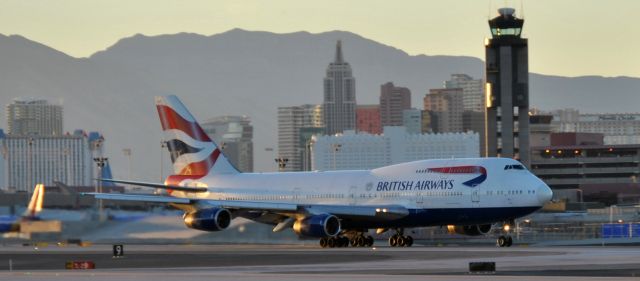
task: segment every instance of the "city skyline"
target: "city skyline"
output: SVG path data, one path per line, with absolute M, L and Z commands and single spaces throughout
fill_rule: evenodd
M 0 34 L 18 34 L 76 57 L 87 57 L 112 45 L 121 39 L 141 33 L 150 36 L 185 32 L 209 35 L 222 33 L 235 28 L 283 33 L 302 31 L 318 33 L 334 30 L 346 30 L 400 49 L 412 55 L 456 55 L 483 58 L 482 41 L 490 35 L 485 21 L 497 14 L 496 9 L 506 5 L 515 7 L 517 15 L 523 15 L 527 23 L 523 32 L 525 37 L 537 39 L 532 43 L 531 72 L 567 76 L 595 75 L 640 77 L 640 57 L 633 55 L 635 50 L 640 49 L 640 39 L 627 34 L 637 34 L 640 28 L 634 21 L 632 12 L 640 9 L 640 1 L 617 1 L 613 4 L 605 1 L 553 1 L 547 0 L 526 2 L 518 1 L 482 1 L 460 0 L 455 5 L 448 1 L 417 1 L 400 5 L 380 1 L 369 2 L 352 1 L 309 7 L 308 3 L 286 0 L 264 3 L 253 1 L 239 3 L 232 1 L 191 1 L 188 6 L 180 3 L 159 4 L 153 1 L 138 1 L 126 4 L 127 10 L 120 9 L 117 2 L 88 3 L 76 0 L 51 2 L 6 1 L 0 10 Z M 593 18 L 610 18 L 615 20 L 594 21 Z M 384 25 L 371 25 L 370 22 L 384 22 Z M 607 41 L 599 38 L 606 33 Z M 52 14 L 53 5 L 58 12 Z M 454 17 L 464 19 L 451 21 Z M 337 5 L 342 9 L 333 9 Z

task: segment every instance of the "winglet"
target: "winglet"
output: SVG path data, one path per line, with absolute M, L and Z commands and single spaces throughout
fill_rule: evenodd
M 44 195 L 45 189 L 44 184 L 37 184 L 34 189 L 34 191 L 30 201 L 24 214 L 23 213 L 23 217 L 35 218 L 41 212 L 43 204 L 44 199 Z

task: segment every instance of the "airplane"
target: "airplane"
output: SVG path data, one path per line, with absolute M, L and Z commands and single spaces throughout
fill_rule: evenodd
M 34 189 L 34 192 L 27 207 L 22 216 L 19 217 L 11 216 L 0 217 L 0 233 L 20 233 L 20 223 L 24 221 L 36 221 L 41 219 L 38 216 L 42 209 L 43 202 L 45 189 L 43 184 L 37 184 Z
M 100 199 L 166 203 L 184 211 L 183 219 L 187 227 L 204 231 L 221 231 L 228 227 L 233 219 L 240 217 L 273 226 L 274 233 L 290 228 L 300 236 L 319 238 L 320 247 L 373 246 L 374 240 L 367 232 L 375 228 L 378 234 L 390 230 L 396 233 L 389 238 L 389 246 L 411 246 L 414 238 L 403 233 L 406 228 L 446 226 L 450 232 L 467 235 L 486 235 L 496 223 L 503 222 L 506 230 L 518 218 L 528 215 L 539 209 L 552 198 L 552 191 L 545 183 L 530 172 L 517 160 L 505 158 L 479 158 L 424 160 L 392 165 L 369 170 L 253 173 L 243 173 L 236 169 L 204 131 L 193 116 L 175 95 L 154 98 L 175 173 L 167 177 L 164 183 L 143 182 L 108 179 L 97 179 L 102 181 L 143 186 L 166 190 L 166 195 L 151 195 L 86 193 Z M 511 246 L 512 238 L 508 234 L 498 236 L 497 243 L 500 247 Z

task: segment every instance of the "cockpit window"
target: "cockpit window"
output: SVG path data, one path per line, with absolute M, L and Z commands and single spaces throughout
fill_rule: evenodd
M 524 166 L 520 165 L 506 165 L 504 168 L 504 170 L 525 170 Z

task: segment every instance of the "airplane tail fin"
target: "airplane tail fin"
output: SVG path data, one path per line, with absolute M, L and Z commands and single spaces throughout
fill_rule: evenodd
M 45 189 L 44 184 L 37 184 L 34 189 L 34 191 L 30 201 L 23 215 L 23 217 L 30 218 L 35 218 L 41 212 L 43 204 L 44 196 Z
M 170 153 L 175 175 L 191 178 L 200 178 L 207 175 L 220 174 L 231 174 L 239 172 L 222 153 L 220 148 L 211 140 L 191 114 L 177 97 L 173 95 L 156 97 L 155 101 L 162 127 L 165 137 L 166 145 Z

